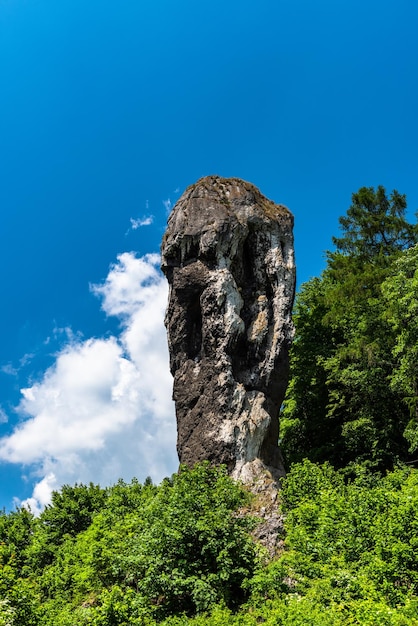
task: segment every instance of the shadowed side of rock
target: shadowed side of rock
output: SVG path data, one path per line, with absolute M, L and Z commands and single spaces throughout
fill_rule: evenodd
M 227 466 L 231 476 L 250 485 L 254 492 L 263 483 L 268 483 L 271 501 L 277 496 L 277 484 L 284 471 L 278 440 L 279 430 L 278 415 L 288 381 L 288 352 L 293 335 L 291 316 L 295 285 L 293 237 L 293 217 L 286 208 L 267 199 L 252 185 L 239 179 L 211 176 L 202 179 L 185 191 L 171 213 L 162 246 L 162 268 L 171 286 L 166 318 L 178 433 L 177 448 L 180 462 L 189 465 L 204 460 Z

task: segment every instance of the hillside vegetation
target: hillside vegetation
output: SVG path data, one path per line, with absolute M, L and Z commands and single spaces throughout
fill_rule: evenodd
M 252 626 L 262 623 L 268 626 L 418 625 L 418 470 L 414 468 L 418 454 L 418 227 L 405 221 L 406 198 L 395 191 L 388 196 L 382 187 L 359 189 L 346 215 L 340 219 L 341 236 L 336 239 L 323 274 L 302 286 L 295 305 L 296 335 L 291 356 L 291 378 L 281 417 L 281 443 L 289 471 L 283 485 L 281 505 L 286 516 L 284 547 L 272 562 L 250 535 L 258 520 L 244 514 L 252 495 L 229 478 L 224 468 L 213 468 L 206 463 L 182 470 L 157 486 L 149 480 L 127 484 L 122 481 L 107 489 L 92 485 L 63 486 L 38 518 L 23 508 L 0 514 L 0 626 L 118 626 L 163 624 L 167 626 Z

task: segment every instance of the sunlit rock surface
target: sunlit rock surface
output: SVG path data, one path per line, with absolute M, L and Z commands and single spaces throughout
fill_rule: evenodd
M 295 272 L 293 238 L 293 217 L 286 207 L 274 203 L 262 195 L 255 186 L 239 179 L 208 176 L 188 188 L 176 204 L 170 216 L 162 245 L 162 268 L 171 286 L 166 318 L 178 433 L 177 448 L 180 462 L 190 465 L 202 460 L 208 460 L 215 464 L 226 464 L 231 475 L 250 485 L 253 490 L 265 491 L 265 483 L 270 485 L 271 501 L 278 495 L 274 487 L 285 472 L 278 444 L 279 428 L 278 415 L 288 381 L 288 352 L 293 335 L 291 316 L 295 286 Z

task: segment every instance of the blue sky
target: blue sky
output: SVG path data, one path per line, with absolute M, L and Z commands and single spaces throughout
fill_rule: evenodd
M 295 215 L 295 244 L 299 284 L 324 269 L 324 252 L 338 232 L 338 217 L 347 211 L 352 193 L 362 186 L 381 185 L 407 194 L 411 221 L 418 206 L 417 172 L 418 44 L 416 33 L 418 6 L 413 0 L 323 0 L 197 1 L 193 0 L 0 0 L 0 282 L 3 292 L 0 321 L 0 509 L 27 500 L 35 511 L 46 503 L 52 489 L 65 482 L 90 481 L 111 484 L 121 476 L 159 479 L 176 470 L 175 426 L 162 318 L 166 293 L 156 257 L 170 207 L 188 185 L 209 174 L 241 177 L 257 185 L 265 195 L 288 206 Z

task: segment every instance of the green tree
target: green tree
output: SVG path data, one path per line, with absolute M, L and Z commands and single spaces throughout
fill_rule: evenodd
M 237 509 L 248 501 L 248 494 L 230 479 L 224 468 L 213 468 L 206 462 L 191 469 L 185 467 L 169 481 L 164 481 L 143 512 L 143 527 L 128 538 L 117 564 L 118 569 L 125 572 L 125 579 L 153 609 L 158 617 L 184 612 L 190 614 L 203 611 L 220 601 L 231 607 L 237 607 L 246 597 L 243 583 L 253 572 L 257 558 L 256 547 L 248 532 L 253 523 L 248 517 L 236 515 Z
M 352 204 L 345 217 L 339 218 L 343 236 L 333 239 L 336 249 L 328 254 L 327 266 L 321 277 L 303 285 L 296 301 L 295 314 L 296 335 L 291 354 L 291 376 L 281 420 L 282 445 L 289 464 L 307 457 L 319 461 L 328 460 L 339 467 L 358 461 L 367 461 L 380 468 L 391 467 L 397 459 L 409 459 L 404 432 L 409 416 L 399 392 L 390 382 L 393 368 L 393 347 L 396 340 L 396 331 L 384 314 L 385 304 L 380 289 L 394 262 L 418 237 L 417 226 L 409 224 L 405 218 L 406 198 L 395 191 L 388 197 L 383 187 L 376 189 L 363 187 L 352 198 Z
M 30 548 L 29 553 L 34 567 L 41 569 L 46 565 L 52 562 L 59 546 L 69 537 L 73 537 L 89 527 L 95 514 L 103 507 L 107 497 L 107 491 L 91 482 L 89 485 L 77 484 L 73 486 L 65 485 L 58 491 L 53 491 L 51 504 L 47 505 L 36 522 L 36 533 Z
M 4 516 L 5 520 L 9 515 L 11 519 L 8 529 L 10 533 L 10 539 L 4 532 L 6 525 L 3 518 L 2 537 L 0 541 L 0 626 L 37 626 L 40 622 L 40 599 L 35 579 L 29 567 L 22 567 L 25 562 L 24 555 L 25 546 L 31 541 L 31 532 L 24 541 L 21 532 L 22 527 L 30 519 L 25 516 L 19 517 L 19 511 Z M 20 525 L 23 518 L 25 521 Z
M 327 383 L 327 372 L 324 365 L 333 354 L 336 346 L 343 340 L 343 333 L 336 325 L 332 325 L 325 319 L 328 311 L 326 296 L 329 287 L 327 279 L 324 275 L 320 278 L 315 278 L 303 285 L 296 299 L 293 317 L 296 332 L 291 351 L 289 384 L 280 420 L 280 431 L 281 445 L 289 463 L 301 461 L 308 455 L 313 461 L 322 461 L 326 459 L 338 459 L 341 454 L 341 438 L 340 425 L 328 414 L 329 394 Z
M 92 520 L 93 514 L 99 511 L 103 506 L 107 495 L 106 491 L 99 486 L 91 483 L 89 485 L 77 484 L 73 486 L 65 485 L 58 491 L 53 491 L 51 504 L 46 506 L 40 517 L 40 522 L 50 542 L 56 544 L 60 543 L 66 535 L 74 536 L 88 528 Z
M 399 393 L 404 400 L 410 411 L 410 419 L 405 431 L 405 436 L 409 440 L 411 453 L 418 449 L 418 246 L 417 245 L 404 252 L 401 257 L 394 262 L 389 275 L 382 286 L 385 305 L 384 315 L 396 334 L 396 340 L 392 350 L 394 361 L 394 366 L 390 382 L 392 389 Z
M 26 563 L 27 557 L 27 550 L 32 541 L 35 524 L 34 516 L 31 512 L 22 507 L 8 513 L 0 512 L 0 544 L 2 547 L 0 560 L 0 564 L 5 565 L 12 560 L 19 573 L 21 573 Z
M 236 511 L 248 503 L 249 495 L 242 487 L 231 480 L 224 468 L 215 468 L 205 463 L 190 469 L 184 466 L 179 473 L 155 487 L 149 480 L 144 486 L 135 481 L 128 485 L 122 482 L 107 490 L 101 508 L 90 515 L 90 522 L 84 530 L 74 522 L 73 507 L 68 505 L 68 485 L 64 489 L 67 511 L 51 513 L 61 498 L 57 493 L 52 507 L 41 516 L 41 523 L 37 524 L 31 546 L 32 566 L 42 600 L 46 624 L 72 624 L 70 607 L 77 610 L 78 623 L 117 624 L 132 623 L 144 624 L 146 620 L 159 619 L 178 613 L 192 614 L 204 611 L 219 602 L 235 609 L 249 596 L 244 583 L 254 572 L 258 559 L 258 548 L 248 532 L 256 522 Z M 44 555 L 45 544 L 49 549 L 47 559 L 36 560 L 37 555 Z M 54 521 L 52 536 L 44 520 L 50 520 Z
M 331 254 L 329 258 L 334 259 L 339 254 L 347 255 L 352 259 L 357 259 L 367 262 L 383 256 L 392 257 L 395 251 L 399 251 L 409 248 L 417 241 L 418 229 L 417 225 L 411 225 L 404 219 L 407 206 L 406 196 L 395 190 L 388 196 L 383 186 L 379 186 L 376 190 L 372 187 L 361 187 L 358 192 L 352 194 L 352 203 L 345 216 L 340 217 L 339 222 L 343 233 L 343 237 L 333 237 L 333 242 L 337 250 L 336 254 Z

